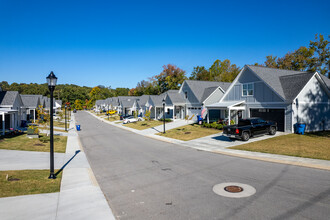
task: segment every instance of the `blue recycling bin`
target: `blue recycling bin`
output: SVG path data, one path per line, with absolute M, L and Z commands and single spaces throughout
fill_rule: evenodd
M 296 125 L 295 123 L 295 128 L 296 134 L 300 134 L 304 135 L 305 130 L 306 126 L 306 124 L 297 123 Z
M 77 132 L 78 131 L 80 131 L 80 125 L 76 125 Z
M 197 115 L 197 120 L 199 124 L 201 124 L 203 119 L 201 115 Z

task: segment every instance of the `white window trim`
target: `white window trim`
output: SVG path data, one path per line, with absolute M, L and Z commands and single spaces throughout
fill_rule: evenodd
M 242 85 L 242 97 L 253 96 L 254 96 L 254 83 L 244 83 Z M 244 85 L 247 85 L 247 87 L 251 84 L 252 86 L 252 88 L 253 94 L 251 95 L 248 94 L 248 87 L 247 89 L 247 93 L 245 96 L 244 93 L 244 88 L 243 90 Z

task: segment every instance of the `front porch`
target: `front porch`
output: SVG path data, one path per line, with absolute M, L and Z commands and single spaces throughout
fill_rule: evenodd
M 219 116 L 218 120 L 213 114 L 212 121 L 219 121 L 223 120 L 229 123 L 233 120 L 235 124 L 237 124 L 239 119 L 243 118 L 243 111 L 246 111 L 245 102 L 246 101 L 242 101 L 236 102 L 238 101 L 234 102 L 226 102 L 216 103 L 206 106 L 207 110 L 207 123 L 210 123 L 210 111 L 215 110 L 219 110 Z
M 7 131 L 17 129 L 18 125 L 18 112 L 17 110 L 5 109 L 0 109 L 0 131 L 2 135 L 5 135 Z

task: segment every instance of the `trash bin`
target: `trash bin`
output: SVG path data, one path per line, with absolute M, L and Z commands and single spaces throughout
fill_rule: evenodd
M 197 120 L 198 124 L 202 124 L 202 123 L 203 117 L 202 119 L 201 115 L 197 115 Z
M 306 126 L 306 124 L 297 123 L 296 125 L 295 123 L 296 128 L 295 131 L 296 129 L 296 134 L 300 134 L 304 135 L 305 130 Z
M 80 131 L 80 125 L 76 125 L 77 132 L 78 131 Z

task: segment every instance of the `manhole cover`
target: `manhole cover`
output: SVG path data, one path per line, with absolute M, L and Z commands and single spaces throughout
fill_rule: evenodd
M 221 183 L 214 186 L 213 189 L 214 193 L 215 193 L 222 196 L 233 198 L 237 198 L 248 197 L 256 193 L 256 192 L 255 188 L 251 186 L 246 184 L 229 182 L 227 183 Z
M 243 188 L 238 186 L 227 186 L 223 188 L 225 189 L 224 190 L 228 192 L 234 193 L 238 193 L 243 191 Z

